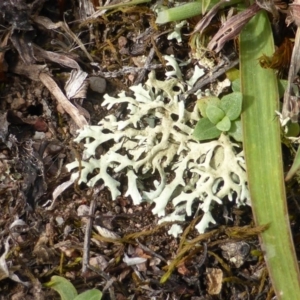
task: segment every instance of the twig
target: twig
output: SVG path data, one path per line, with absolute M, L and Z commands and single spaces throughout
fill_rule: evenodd
M 207 243 L 204 242 L 203 245 L 203 254 L 201 258 L 196 267 L 195 267 L 197 271 L 201 268 L 207 258 Z
M 153 48 L 151 48 L 151 49 L 145 63 L 144 67 L 140 72 L 137 77 L 136 80 L 135 80 L 133 85 L 137 85 L 142 82 L 147 70 L 149 69 L 149 66 L 153 58 L 155 53 L 155 49 Z
M 141 249 L 146 252 L 166 263 L 167 263 L 167 260 L 162 257 L 162 256 L 151 250 L 151 249 L 144 245 L 140 243 L 138 239 L 137 238 L 135 239 Z
M 62 107 L 71 117 L 78 127 L 82 129 L 85 125 L 88 125 L 88 122 L 86 120 L 76 107 L 70 102 L 64 94 L 56 83 L 47 72 L 40 72 L 39 77 L 42 82 L 48 89 L 51 93 L 57 100 Z
M 113 282 L 117 281 L 114 279 L 116 278 L 110 278 L 108 274 L 107 274 L 101 270 L 90 265 L 87 266 L 87 267 L 94 272 L 98 274 L 103 278 L 105 279 L 107 283 L 106 282 L 105 290 L 107 289 L 109 290 L 110 298 L 111 300 L 115 300 L 116 298 L 114 292 L 114 287 L 112 286 Z
M 86 226 L 85 230 L 84 245 L 83 250 L 82 269 L 82 274 L 85 274 L 88 269 L 89 260 L 90 256 L 90 241 L 93 223 L 93 217 L 95 212 L 96 202 L 93 198 L 90 204 L 89 217 Z
M 121 76 L 125 76 L 126 74 L 139 73 L 146 68 L 144 67 L 136 67 L 124 66 L 122 69 L 110 72 L 108 72 L 98 71 L 98 75 L 99 75 L 105 78 L 115 78 Z M 149 65 L 147 69 L 150 70 L 162 69 L 162 64 L 154 64 L 150 66 Z M 98 66 L 95 64 L 94 64 L 94 65 Z
M 192 94 L 196 92 L 200 89 L 206 85 L 211 83 L 217 79 L 218 77 L 222 75 L 229 70 L 239 64 L 239 59 L 235 59 L 227 65 L 226 66 L 222 65 L 221 66 L 219 65 L 214 68 L 211 73 L 213 74 L 209 74 L 203 78 L 202 78 L 196 83 L 194 87 L 187 92 L 187 94 Z

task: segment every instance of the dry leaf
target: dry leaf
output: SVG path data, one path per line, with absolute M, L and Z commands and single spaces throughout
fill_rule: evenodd
M 178 273 L 184 276 L 188 276 L 190 273 L 190 272 L 186 267 L 185 262 L 180 262 L 182 263 L 178 264 L 177 269 Z
M 88 85 L 88 83 L 86 79 L 88 75 L 87 73 L 82 71 L 83 70 L 72 70 L 69 78 L 65 85 L 64 90 L 65 88 L 66 95 L 68 99 L 79 98 L 86 98 L 86 93 Z
M 219 294 L 222 288 L 223 272 L 221 269 L 213 268 L 208 268 L 206 269 L 207 283 L 208 285 L 207 290 L 210 295 L 215 295 Z
M 126 252 L 124 255 L 123 262 L 124 262 L 129 266 L 131 266 L 143 263 L 147 261 L 147 259 L 146 258 L 136 257 L 131 258 L 126 255 Z
M 210 42 L 209 41 L 208 48 L 209 50 L 213 50 L 216 52 L 220 52 L 226 42 L 236 37 L 240 32 L 244 26 L 261 8 L 255 3 L 248 8 L 234 16 L 228 19 L 222 26 L 217 33 Z
M 96 225 L 94 226 L 100 235 L 106 238 L 115 239 L 120 239 L 121 237 L 117 234 L 105 228 L 98 225 Z

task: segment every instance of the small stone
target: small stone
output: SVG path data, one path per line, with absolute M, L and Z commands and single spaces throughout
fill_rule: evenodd
M 89 78 L 89 84 L 92 91 L 99 93 L 104 93 L 106 89 L 106 81 L 105 79 L 101 77 L 96 77 L 94 76 Z
M 52 133 L 48 131 L 48 132 L 45 133 L 45 138 L 50 139 L 54 136 L 53 135 Z
M 47 137 L 46 136 L 44 132 L 40 132 L 36 131 L 33 137 L 33 140 L 43 140 Z
M 62 151 L 63 147 L 62 146 L 55 143 L 51 143 L 48 147 L 47 149 L 49 154 L 53 154 L 51 155 L 57 154 Z
M 77 209 L 77 213 L 79 217 L 81 217 L 89 214 L 89 206 L 85 205 L 80 205 Z
M 145 55 L 141 55 L 143 56 L 131 57 L 131 58 L 134 64 L 138 67 L 144 67 L 147 57 Z
M 38 86 L 36 89 L 35 87 L 34 93 L 35 97 L 40 98 L 42 97 L 42 91 Z
M 57 216 L 55 219 L 57 223 L 59 226 L 63 225 L 64 221 L 64 220 L 61 216 Z
M 25 106 L 26 105 L 26 101 L 22 98 L 17 98 L 13 99 L 13 100 L 11 104 L 11 109 L 15 110 L 19 110 Z
M 128 41 L 126 37 L 122 36 L 121 35 L 118 39 L 118 44 L 120 48 L 123 48 L 127 45 Z

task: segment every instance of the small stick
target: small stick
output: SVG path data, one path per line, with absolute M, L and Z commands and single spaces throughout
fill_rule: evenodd
M 144 245 L 140 243 L 138 239 L 137 238 L 135 239 L 141 249 L 146 252 L 166 263 L 167 263 L 167 260 L 162 257 L 162 256 L 151 250 L 151 249 Z
M 52 95 L 56 98 L 59 104 L 61 104 L 62 108 L 68 113 L 79 128 L 81 129 L 86 125 L 88 125 L 88 123 L 84 117 L 79 111 L 78 108 L 73 105 L 67 98 L 56 83 L 49 74 L 45 72 L 41 72 L 39 75 L 39 78 L 42 82 L 48 89 Z
M 137 85 L 142 82 L 143 79 L 146 73 L 146 72 L 149 68 L 149 66 L 153 58 L 155 53 L 155 49 L 153 48 L 151 48 L 151 49 L 145 63 L 144 67 L 140 72 L 134 82 L 134 85 Z
M 187 94 L 192 94 L 196 92 L 206 85 L 211 83 L 215 81 L 218 77 L 222 75 L 229 70 L 239 64 L 239 59 L 236 59 L 232 61 L 227 65 L 221 65 L 216 66 L 210 73 L 212 74 L 209 74 L 199 79 L 196 83 L 193 88 L 188 91 Z
M 90 241 L 93 223 L 93 217 L 95 212 L 96 204 L 95 198 L 94 200 L 93 198 L 90 204 L 89 217 L 86 225 L 85 232 L 84 245 L 83 250 L 82 269 L 82 274 L 84 274 L 87 272 L 89 264 L 90 254 Z

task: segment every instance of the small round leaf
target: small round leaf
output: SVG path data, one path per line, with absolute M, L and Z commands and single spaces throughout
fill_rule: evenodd
M 206 112 L 206 110 L 207 106 L 211 104 L 212 105 L 219 106 L 220 104 L 220 99 L 217 97 L 211 96 L 207 96 L 209 97 L 204 97 L 197 100 L 197 105 L 200 112 L 203 117 L 207 117 Z
M 240 119 L 237 119 L 231 123 L 231 127 L 228 133 L 232 138 L 238 142 L 242 142 L 243 140 L 242 127 L 242 123 Z
M 209 104 L 206 109 L 206 113 L 207 117 L 210 121 L 211 123 L 216 124 L 221 121 L 224 117 L 225 116 L 225 112 L 221 109 L 218 107 L 214 105 Z
M 95 289 L 90 289 L 92 290 L 88 290 L 78 295 L 74 300 L 101 300 L 102 296 L 102 294 L 99 290 Z
M 289 137 L 296 137 L 298 136 L 300 131 L 299 126 L 299 125 L 300 124 L 296 123 L 289 122 L 287 125 L 288 130 L 286 135 Z
M 221 133 L 221 131 L 217 129 L 215 125 L 214 124 L 210 122 L 208 118 L 203 118 L 199 120 L 194 130 L 193 135 L 195 139 L 200 141 L 213 139 L 219 137 Z
M 234 92 L 240 92 L 241 90 L 241 83 L 240 78 L 237 79 L 232 82 L 232 83 L 231 87 Z
M 235 92 L 222 97 L 220 107 L 223 110 L 230 120 L 234 120 L 238 118 L 240 116 L 242 108 L 242 93 L 238 92 Z
M 71 282 L 63 277 L 59 276 L 52 276 L 50 281 L 44 284 L 44 286 L 54 289 L 57 293 L 58 292 L 61 298 L 61 300 L 74 300 L 77 295 L 77 292 L 75 288 Z
M 233 83 L 234 81 L 239 79 L 240 77 L 240 70 L 236 68 L 232 68 L 227 71 L 226 72 L 226 77 Z
M 229 116 L 225 116 L 221 121 L 216 124 L 216 128 L 220 130 L 221 131 L 225 132 L 229 130 L 231 126 L 231 122 L 229 118 L 227 117 Z

